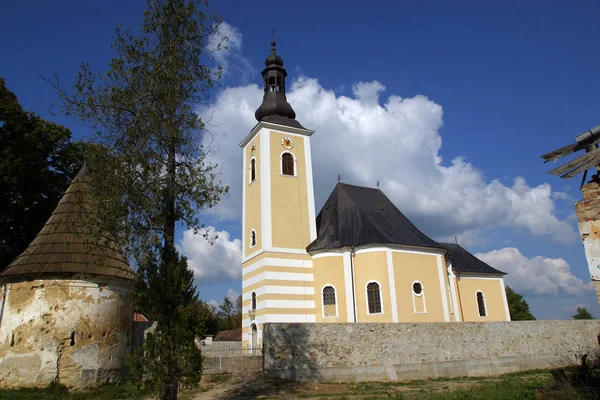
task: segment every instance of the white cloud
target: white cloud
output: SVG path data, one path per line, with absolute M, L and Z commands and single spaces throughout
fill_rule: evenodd
M 241 278 L 241 242 L 238 238 L 230 240 L 230 234 L 226 231 L 216 231 L 214 227 L 207 227 L 209 228 L 199 230 L 198 234 L 194 234 L 193 230 L 189 229 L 183 232 L 183 237 L 177 249 L 188 258 L 188 265 L 193 269 L 194 273 L 195 279 L 203 284 L 218 282 L 237 280 Z M 231 289 L 227 293 L 228 297 L 232 295 L 238 295 Z M 208 232 L 209 240 L 214 241 L 212 245 L 204 236 Z
M 370 82 L 359 82 L 354 84 L 352 88 L 353 93 L 356 98 L 362 102 L 366 104 L 371 104 L 373 105 L 378 103 L 380 94 L 385 90 L 385 86 L 383 86 L 380 82 L 376 81 Z
M 570 265 L 563 258 L 548 258 L 541 256 L 530 258 L 525 257 L 517 248 L 508 247 L 474 255 L 493 267 L 509 274 L 505 278 L 505 282 L 517 292 L 521 294 L 535 296 L 548 296 L 567 295 L 580 296 L 594 289 L 591 282 L 585 282 L 571 273 Z
M 553 193 L 549 184 L 529 186 L 523 177 L 518 177 L 508 186 L 496 179 L 487 180 L 482 172 L 462 157 L 457 157 L 445 164 L 439 153 L 442 143 L 439 131 L 443 123 L 443 108 L 423 95 L 407 98 L 391 95 L 381 105 L 378 99 L 385 86 L 378 82 L 359 82 L 353 86 L 353 97 L 343 96 L 321 86 L 316 79 L 301 77 L 294 81 L 288 91 L 288 98 L 303 126 L 317 131 L 312 137 L 312 150 L 316 205 L 320 206 L 333 189 L 338 175 L 342 175 L 342 182 L 374 187 L 378 180 L 385 194 L 424 231 L 435 237 L 467 235 L 474 238 L 480 231 L 496 227 L 508 227 L 538 236 L 547 236 L 560 243 L 573 243 L 577 236 L 571 224 L 556 215 L 555 198 L 562 199 L 562 194 Z M 242 152 L 237 145 L 256 123 L 254 112 L 262 100 L 262 90 L 256 85 L 222 89 L 213 105 L 204 111 L 204 116 L 212 116 L 211 129 L 220 151 L 212 157 L 223 169 L 223 181 L 230 186 L 231 193 L 217 208 L 218 218 L 237 219 L 241 213 Z
M 210 37 L 208 48 L 213 51 L 214 58 L 217 65 L 222 67 L 222 76 L 224 80 L 234 75 L 242 84 L 248 83 L 254 74 L 254 70 L 251 63 L 241 54 L 242 46 L 242 34 L 238 29 L 223 21 L 219 26 L 217 32 Z
M 230 287 L 227 291 L 226 296 L 235 306 L 235 304 L 240 294 L 238 292 L 231 288 Z

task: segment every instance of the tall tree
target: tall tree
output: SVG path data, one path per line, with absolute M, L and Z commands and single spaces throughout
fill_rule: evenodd
M 531 313 L 530 308 L 527 302 L 522 295 L 515 292 L 510 286 L 506 286 L 505 288 L 509 310 L 512 321 L 535 320 L 535 316 Z
M 235 313 L 234 306 L 230 299 L 226 296 L 223 301 L 219 306 L 219 310 L 218 315 L 221 319 L 220 330 L 228 330 L 236 328 L 234 318 Z
M 585 306 L 578 306 L 575 314 L 571 316 L 572 319 L 577 320 L 591 320 L 596 319 L 587 309 Z
M 0 272 L 4 269 L 12 260 L 22 252 L 35 237 L 46 221 L 62 196 L 84 160 L 82 144 L 72 143 L 70 130 L 63 126 L 44 120 L 34 113 L 23 110 L 15 94 L 8 90 L 4 79 L 0 77 L 0 211 Z
M 93 74 L 88 64 L 83 64 L 71 90 L 53 81 L 61 99 L 64 111 L 88 123 L 95 133 L 94 141 L 101 143 L 109 151 L 98 154 L 89 167 L 95 186 L 99 219 L 119 240 L 138 268 L 138 293 L 140 301 L 151 302 L 149 316 L 159 322 L 152 339 L 139 349 L 145 356 L 165 361 L 160 368 L 143 370 L 163 399 L 176 399 L 179 384 L 198 384 L 200 352 L 190 351 L 190 345 L 202 332 L 192 329 L 184 320 L 200 321 L 204 316 L 197 297 L 192 296 L 191 273 L 184 258 L 180 258 L 175 249 L 175 232 L 177 226 L 200 229 L 199 211 L 214 206 L 227 191 L 216 179 L 216 166 L 207 162 L 206 155 L 209 150 L 201 145 L 205 125 L 195 111 L 207 101 L 212 87 L 221 74 L 209 67 L 211 52 L 220 50 L 219 19 L 213 14 L 207 15 L 204 11 L 209 3 L 199 0 L 148 0 L 143 23 L 135 35 L 129 30 L 118 28 L 113 48 L 116 53 L 106 74 Z M 146 365 L 155 365 L 148 359 Z

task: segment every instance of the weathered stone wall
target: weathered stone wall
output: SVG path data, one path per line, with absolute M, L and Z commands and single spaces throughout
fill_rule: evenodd
M 0 323 L 0 387 L 44 386 L 54 381 L 73 387 L 86 387 L 119 379 L 126 365 L 126 358 L 130 349 L 132 309 L 126 280 L 115 278 L 104 278 L 79 275 L 71 278 L 50 277 L 46 279 L 8 283 L 2 289 L 5 300 Z
M 582 239 L 590 273 L 597 295 L 598 302 L 600 303 L 600 182 L 596 181 L 592 181 L 582 186 L 583 199 L 575 204 L 576 211 L 578 219 L 578 225 Z
M 264 361 L 265 371 L 277 377 L 311 381 L 345 381 L 400 380 L 446 377 L 492 375 L 533 369 L 560 367 L 577 362 L 578 356 L 593 351 L 600 351 L 598 336 L 600 329 L 600 321 L 522 321 L 524 322 L 442 323 L 332 324 L 266 324 L 264 331 Z
M 204 352 L 209 352 L 213 353 L 216 352 L 220 352 L 224 354 L 230 352 L 236 356 L 240 356 L 243 348 L 243 344 L 242 341 L 212 341 L 212 344 L 200 345 L 201 350 Z

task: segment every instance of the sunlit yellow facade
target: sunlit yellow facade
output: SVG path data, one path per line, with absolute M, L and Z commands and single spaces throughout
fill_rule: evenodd
M 305 248 L 317 237 L 316 227 L 310 146 L 312 131 L 260 122 L 242 143 L 244 163 L 243 222 L 243 338 L 245 346 L 260 346 L 262 341 L 262 326 L 268 322 L 427 322 L 502 321 L 510 320 L 502 275 L 460 273 L 454 270 L 445 250 L 373 243 L 369 245 L 308 253 Z M 370 313 L 367 287 L 371 282 L 379 286 L 380 308 Z M 293 175 L 283 174 L 281 156 L 290 152 L 294 161 Z M 333 304 L 324 304 L 324 288 L 333 288 Z M 485 312 L 481 315 L 478 304 L 477 292 L 482 292 Z M 281 144 L 290 138 L 294 147 L 286 149 Z M 414 283 L 420 284 L 420 292 L 416 294 L 413 288 Z M 255 170 L 252 174 L 252 159 Z
M 340 184 L 333 191 L 346 190 L 335 205 L 335 210 L 348 210 L 348 203 L 353 209 L 344 215 L 344 240 L 336 237 L 342 228 L 331 228 L 339 220 L 326 203 L 317 221 L 315 211 L 311 149 L 312 132 L 295 120 L 296 115 L 285 96 L 287 73 L 273 43 L 271 53 L 267 58 L 262 73 L 264 85 L 263 102 L 255 114 L 258 123 L 240 144 L 243 154 L 242 279 L 243 321 L 243 340 L 246 347 L 261 346 L 263 324 L 271 322 L 308 323 L 315 322 L 341 322 L 348 323 L 497 321 L 510 320 L 504 289 L 503 273 L 483 264 L 459 246 L 449 251 L 452 245 L 438 243 L 427 237 L 405 218 L 380 190 Z M 323 222 L 326 214 L 334 223 Z M 410 237 L 421 238 L 411 242 Z

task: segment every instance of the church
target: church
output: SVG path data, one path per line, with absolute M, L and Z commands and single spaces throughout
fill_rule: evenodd
M 273 43 L 271 53 L 265 61 L 266 68 L 262 72 L 264 91 L 263 102 L 254 114 L 258 122 L 240 144 L 243 151 L 242 280 L 243 316 L 243 342 L 245 347 L 259 347 L 262 342 L 262 328 L 265 323 L 325 323 L 460 322 L 509 321 L 510 317 L 503 278 L 505 274 L 484 263 L 459 245 L 434 241 L 412 224 L 381 190 L 342 183 L 336 185 L 317 216 L 315 209 L 310 139 L 315 132 L 301 125 L 286 98 L 286 71 Z

